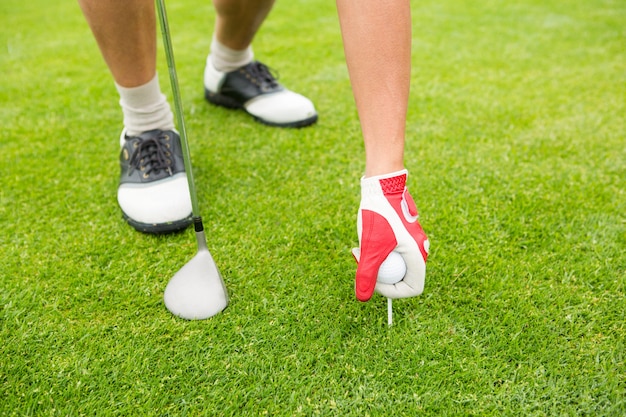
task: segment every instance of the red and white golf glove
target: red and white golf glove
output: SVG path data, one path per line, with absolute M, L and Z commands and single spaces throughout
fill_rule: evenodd
M 355 290 L 357 299 L 361 301 L 368 301 L 375 291 L 388 298 L 406 298 L 419 295 L 423 292 L 425 277 L 426 261 L 428 256 L 429 244 L 427 237 L 418 221 L 418 215 L 416 206 L 406 187 L 407 169 L 393 173 L 361 179 L 361 200 L 357 221 L 357 226 L 360 248 L 354 248 L 352 252 L 358 264 L 356 274 Z M 395 284 L 377 283 L 378 272 L 381 265 L 393 250 L 402 255 L 408 269 L 403 279 Z

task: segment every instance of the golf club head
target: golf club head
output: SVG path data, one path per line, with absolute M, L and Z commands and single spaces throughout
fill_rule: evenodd
M 214 261 L 208 249 L 200 248 L 195 256 L 174 275 L 166 287 L 164 294 L 164 302 L 167 309 L 173 314 L 186 320 L 200 320 L 210 318 L 225 309 L 228 304 L 228 297 L 225 285 Z

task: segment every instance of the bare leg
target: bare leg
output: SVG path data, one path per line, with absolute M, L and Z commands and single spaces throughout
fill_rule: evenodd
M 406 118 L 410 82 L 411 32 L 410 4 L 408 0 L 337 0 L 337 4 L 347 64 L 365 143 L 366 159 L 366 176 L 380 175 L 404 169 L 403 162 Z
M 123 87 L 132 87 L 144 84 L 153 78 L 156 72 L 156 27 L 155 6 L 153 0 L 78 0 L 105 60 L 116 82 Z M 243 50 L 250 45 L 254 36 L 274 4 L 274 0 L 213 0 L 217 13 L 215 33 L 219 42 L 233 50 Z
M 274 0 L 212 0 L 217 13 L 215 35 L 218 41 L 229 48 L 236 50 L 242 50 L 247 48 L 251 43 L 254 36 L 270 11 L 274 3 Z
M 145 84 L 156 75 L 156 20 L 153 0 L 77 0 L 94 35 L 105 61 L 118 85 L 125 87 L 134 87 Z

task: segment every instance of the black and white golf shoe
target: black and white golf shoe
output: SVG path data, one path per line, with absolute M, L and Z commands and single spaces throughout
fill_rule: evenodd
M 149 233 L 169 233 L 184 229 L 192 223 L 191 203 L 183 159 L 180 138 L 176 131 L 151 130 L 136 136 L 129 136 L 123 131 L 120 140 L 122 147 L 120 158 L 121 173 L 117 199 L 126 221 L 138 231 Z
M 318 116 L 313 104 L 309 99 L 282 86 L 266 66 L 258 61 L 254 61 L 234 71 L 225 73 L 217 70 L 208 56 L 204 74 L 205 97 L 210 103 L 233 109 L 242 109 L 259 121 L 268 125 L 282 127 L 303 127 L 316 123 Z

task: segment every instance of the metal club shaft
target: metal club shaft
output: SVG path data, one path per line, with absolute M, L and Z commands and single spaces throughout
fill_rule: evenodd
M 180 135 L 184 162 L 192 206 L 192 212 L 197 232 L 198 226 L 202 227 L 201 219 L 198 223 L 197 219 L 200 219 L 200 215 L 198 207 L 197 195 L 192 170 L 189 145 L 187 138 L 183 110 L 175 64 L 172 45 L 167 16 L 164 0 L 156 0 L 165 53 L 170 77 L 170 82 L 173 95 L 173 99 L 178 127 Z

